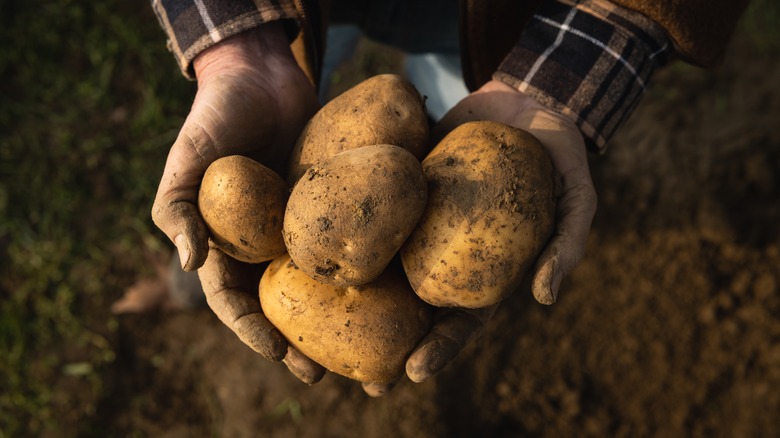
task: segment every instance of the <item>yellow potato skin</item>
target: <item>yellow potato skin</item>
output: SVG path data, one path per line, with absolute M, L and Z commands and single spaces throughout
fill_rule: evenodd
M 400 76 L 392 74 L 381 74 L 367 79 L 346 91 L 329 102 L 316 113 L 303 129 L 292 151 L 288 173 L 288 181 L 292 185 L 315 163 L 347 150 L 358 148 L 366 145 L 389 144 L 404 148 L 421 160 L 428 151 L 428 140 L 429 128 L 423 98 L 412 84 Z
M 235 155 L 221 158 L 213 162 L 206 170 L 199 190 L 198 205 L 201 215 L 209 230 L 211 239 L 219 249 L 237 260 L 249 263 L 258 263 L 270 260 L 287 252 L 282 237 L 283 216 L 290 191 L 285 180 L 274 171 L 258 162 L 246 157 Z
M 464 124 L 447 134 L 422 163 L 429 187 L 428 205 L 417 227 L 401 249 L 401 258 L 408 278 L 416 293 L 425 301 L 435 306 L 450 307 L 482 308 L 498 303 L 516 290 L 552 233 L 555 215 L 554 177 L 552 163 L 540 142 L 527 132 L 496 122 L 479 121 Z
M 259 297 L 264 314 L 292 345 L 302 353 L 332 372 L 362 382 L 389 383 L 404 373 L 406 360 L 419 342 L 428 332 L 432 324 L 431 308 L 415 295 L 404 276 L 400 264 L 394 264 L 373 282 L 360 287 L 340 287 L 321 283 L 311 278 L 298 268 L 287 254 L 272 261 L 262 276 L 259 286 Z
M 291 191 L 284 218 L 283 235 L 288 252 L 297 265 L 310 276 L 322 282 L 342 286 L 357 286 L 373 280 L 385 269 L 416 225 L 426 206 L 427 186 L 420 162 L 408 151 L 392 145 L 372 145 L 340 153 L 311 167 Z

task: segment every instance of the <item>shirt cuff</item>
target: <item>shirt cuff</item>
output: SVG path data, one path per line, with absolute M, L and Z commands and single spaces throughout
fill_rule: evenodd
M 297 20 L 298 16 L 293 0 L 254 1 L 228 0 L 152 0 L 152 6 L 159 22 L 168 37 L 168 49 L 173 53 L 182 72 L 187 79 L 195 79 L 192 63 L 193 59 L 204 50 L 229 37 L 268 22 L 287 19 Z
M 502 81 L 531 96 L 541 104 L 573 119 L 582 132 L 590 149 L 602 153 L 609 139 L 637 105 L 644 93 L 652 73 L 667 61 L 670 51 L 669 39 L 661 27 L 645 16 L 602 0 L 589 0 L 579 1 L 560 0 L 545 3 L 527 25 L 520 39 L 494 75 L 494 79 Z

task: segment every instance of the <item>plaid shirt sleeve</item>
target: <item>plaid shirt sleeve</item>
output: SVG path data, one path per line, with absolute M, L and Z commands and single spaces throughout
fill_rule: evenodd
M 662 28 L 642 15 L 601 0 L 558 0 L 545 3 L 527 25 L 520 39 L 494 75 L 494 79 L 500 80 L 530 95 L 540 103 L 575 120 L 590 149 L 602 153 L 608 140 L 636 106 L 644 93 L 652 73 L 669 59 L 670 45 L 669 40 Z
M 287 19 L 296 20 L 298 16 L 293 0 L 152 0 L 152 6 L 160 23 L 168 38 L 168 48 L 174 55 L 184 76 L 194 80 L 194 72 L 192 68 L 192 61 L 199 53 L 220 41 L 241 32 L 271 21 Z

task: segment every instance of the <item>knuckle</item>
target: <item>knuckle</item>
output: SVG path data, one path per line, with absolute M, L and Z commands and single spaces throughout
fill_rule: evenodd
M 151 216 L 153 223 L 157 226 L 161 228 L 165 224 L 166 220 L 164 219 L 168 216 L 164 212 L 164 208 L 160 205 L 159 201 L 155 201 L 152 207 L 151 212 Z

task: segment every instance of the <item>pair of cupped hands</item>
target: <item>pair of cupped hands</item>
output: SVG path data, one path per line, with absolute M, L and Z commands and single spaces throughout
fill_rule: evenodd
M 197 269 L 209 307 L 244 343 L 270 361 L 283 361 L 295 376 L 309 384 L 317 382 L 325 373 L 324 368 L 293 348 L 263 314 L 257 295 L 258 267 L 234 260 L 210 244 L 207 229 L 198 211 L 197 201 L 200 182 L 208 166 L 219 157 L 238 154 L 250 157 L 284 174 L 289 153 L 302 128 L 320 107 L 315 89 L 293 58 L 282 25 L 271 23 L 226 39 L 197 56 L 194 61 L 198 89 L 190 112 L 170 151 L 153 206 L 152 216 L 155 223 L 176 245 L 184 271 Z M 531 292 L 541 304 L 555 303 L 562 278 L 570 272 L 582 257 L 596 205 L 596 197 L 587 162 L 586 149 L 580 132 L 570 120 L 546 109 L 524 94 L 499 81 L 490 81 L 458 103 L 435 127 L 432 136 L 440 136 L 462 123 L 474 120 L 493 120 L 523 129 L 535 135 L 546 147 L 561 182 L 555 230 L 531 273 Z M 407 360 L 406 373 L 412 381 L 421 382 L 438 373 L 466 346 L 480 334 L 496 310 L 495 306 L 484 309 L 441 309 L 429 334 L 425 336 Z M 389 390 L 393 384 L 364 383 L 363 388 L 369 395 L 378 396 Z

